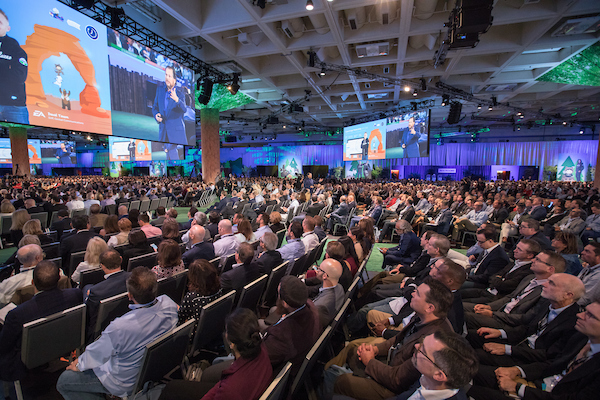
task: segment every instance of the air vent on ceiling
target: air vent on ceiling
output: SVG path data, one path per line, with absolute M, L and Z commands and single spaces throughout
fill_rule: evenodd
M 231 61 L 221 63 L 213 64 L 213 67 L 217 68 L 220 71 L 227 74 L 240 73 L 244 72 L 242 70 L 235 62 Z
M 349 25 L 352 30 L 357 30 L 358 28 L 358 26 L 357 17 L 355 13 L 352 13 L 348 14 L 347 18 Z
M 295 31 L 289 22 L 290 21 L 282 21 L 281 26 L 282 29 L 288 38 L 293 38 L 295 33 Z
M 380 56 L 384 56 L 389 54 L 389 42 L 382 42 L 378 43 L 374 43 L 362 45 L 357 45 L 356 50 L 358 58 Z
M 251 43 L 247 33 L 240 33 L 238 36 L 238 40 L 241 44 L 245 45 L 249 45 Z

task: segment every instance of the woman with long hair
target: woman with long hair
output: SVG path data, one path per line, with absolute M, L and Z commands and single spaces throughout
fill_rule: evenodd
M 359 263 L 358 261 L 358 257 L 356 253 L 354 244 L 352 240 L 349 236 L 343 236 L 337 241 L 344 246 L 345 252 L 344 259 L 348 264 L 353 277 L 358 270 Z
M 179 231 L 179 225 L 174 218 L 166 218 L 162 226 L 162 235 L 163 239 L 171 239 L 177 243 L 181 243 L 181 237 Z
M 369 252 L 375 242 L 374 227 L 374 220 L 371 218 L 364 218 L 359 221 L 358 226 L 364 233 L 365 244 Z
M 156 273 L 158 279 L 170 277 L 185 270 L 185 267 L 181 257 L 181 252 L 179 244 L 173 240 L 167 239 L 161 242 L 158 248 L 157 260 L 158 264 L 152 268 L 152 271 Z
M 202 259 L 197 259 L 190 264 L 188 274 L 188 283 L 187 285 L 188 291 L 184 297 L 179 310 L 179 323 L 181 324 L 193 317 L 198 319 L 203 306 L 215 300 L 220 297 L 222 292 L 219 278 L 217 270 L 209 261 Z
M 237 240 L 241 243 L 248 242 L 252 242 L 256 240 L 255 235 L 254 235 L 250 221 L 244 217 L 238 224 L 238 232 L 234 235 Z
M 15 245 L 23 238 L 23 234 L 22 230 L 25 223 L 31 219 L 31 217 L 27 210 L 23 209 L 19 209 L 14 212 L 12 216 L 12 224 L 10 228 L 10 234 L 12 241 Z
M 353 240 L 355 250 L 359 264 L 362 263 L 365 257 L 369 251 L 367 244 L 364 239 L 365 239 L 363 230 L 357 226 L 353 226 L 348 233 L 348 237 Z
M 52 239 L 45 235 L 41 228 L 41 224 L 40 220 L 36 219 L 31 219 L 24 224 L 22 229 L 23 235 L 33 235 L 38 236 L 42 245 L 48 244 L 52 243 Z
M 106 219 L 104 223 L 104 227 L 99 233 L 100 236 L 106 236 L 106 235 L 119 232 L 118 221 L 118 216 L 116 215 L 111 215 L 106 218 Z
M 126 244 L 128 243 L 128 239 L 129 233 L 132 229 L 132 225 L 130 220 L 126 218 L 123 218 L 118 221 L 119 233 L 110 237 L 107 243 L 110 248 L 114 248 L 116 246 Z
M 94 237 L 89 240 L 86 248 L 86 252 L 84 256 L 84 262 L 79 263 L 71 277 L 72 280 L 78 284 L 80 281 L 82 271 L 98 268 L 100 267 L 100 255 L 104 252 L 108 250 L 108 245 L 102 238 L 98 237 Z
M 558 231 L 556 234 L 551 243 L 554 250 L 564 258 L 566 263 L 566 273 L 577 276 L 583 267 L 579 259 L 579 256 L 577 238 L 573 233 Z

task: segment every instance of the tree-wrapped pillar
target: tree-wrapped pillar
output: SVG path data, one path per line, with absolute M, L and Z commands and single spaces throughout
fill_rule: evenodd
M 216 178 L 220 175 L 220 149 L 219 126 L 219 109 L 212 109 L 206 108 L 201 110 L 201 146 L 202 168 L 203 182 L 215 182 Z
M 13 175 L 26 176 L 30 176 L 30 169 L 27 136 L 27 129 L 23 127 L 9 127 L 9 134 L 11 145 Z

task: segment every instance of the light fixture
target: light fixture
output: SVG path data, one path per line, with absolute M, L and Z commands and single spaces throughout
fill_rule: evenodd
M 416 88 L 413 92 L 413 97 L 416 97 L 418 94 L 418 92 Z
M 584 132 L 584 128 L 581 128 L 579 132 L 579 133 L 581 136 Z
M 488 108 L 489 111 L 492 111 L 493 109 L 492 105 L 491 104 Z
M 231 84 L 227 86 L 227 88 L 232 95 L 236 95 L 240 87 L 239 82 L 239 74 L 234 74 L 233 80 Z
M 449 102 L 449 96 L 447 95 L 443 95 L 442 101 L 441 105 L 444 106 L 446 106 Z
M 314 5 L 312 0 L 307 0 L 306 6 L 306 10 L 311 11 L 314 9 Z
M 481 110 L 482 106 L 481 104 L 478 104 L 477 109 L 480 110 Z
M 320 72 L 321 77 L 322 76 L 325 76 L 326 75 L 326 71 L 324 67 L 323 67 Z
M 283 129 L 286 129 L 286 125 L 283 125 Z
M 517 114 L 518 116 L 522 116 L 522 112 L 519 111 Z
M 405 87 L 404 85 L 404 90 L 405 92 L 409 92 L 410 90 L 410 88 L 407 84 Z
M 562 126 L 567 126 L 567 122 L 565 121 L 564 120 L 562 124 L 564 125 Z

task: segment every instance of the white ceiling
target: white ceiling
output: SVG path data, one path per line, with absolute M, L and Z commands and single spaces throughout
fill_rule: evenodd
M 222 120 L 234 113 L 236 118 L 254 119 L 263 118 L 280 109 L 282 101 L 293 101 L 304 97 L 307 89 L 311 92 L 310 101 L 303 103 L 305 113 L 279 115 L 280 124 L 267 127 L 269 131 L 282 131 L 281 125 L 304 121 L 307 126 L 339 127 L 350 120 L 408 105 L 411 101 L 437 100 L 432 115 L 432 127 L 447 127 L 448 108 L 441 107 L 441 98 L 422 91 L 416 97 L 399 86 L 389 86 L 343 73 L 329 72 L 323 77 L 319 76 L 320 68 L 309 68 L 307 52 L 312 48 L 325 62 L 363 69 L 370 73 L 417 81 L 424 77 L 430 87 L 440 80 L 488 101 L 493 94 L 501 102 L 526 109 L 525 121 L 539 119 L 532 114 L 543 108 L 545 113 L 569 116 L 576 111 L 579 120 L 598 121 L 600 98 L 600 87 L 569 85 L 535 81 L 537 77 L 598 41 L 599 33 L 552 37 L 552 32 L 569 17 L 600 14 L 600 0 L 495 0 L 493 10 L 493 25 L 475 48 L 450 51 L 444 65 L 434 68 L 433 57 L 447 31 L 442 25 L 448 20 L 454 0 L 314 0 L 314 10 L 306 11 L 306 0 L 267 0 L 265 9 L 261 9 L 250 0 L 140 0 L 135 2 L 119 1 L 128 16 L 210 64 L 234 63 L 241 68 L 241 91 L 255 99 L 256 103 L 222 113 Z M 506 109 L 478 110 L 475 104 L 464 103 L 462 125 L 491 125 L 486 121 L 471 121 L 472 112 L 487 117 L 501 117 L 508 114 Z M 357 58 L 356 45 L 374 42 L 389 42 L 390 50 L 387 56 Z M 222 121 L 223 128 L 239 132 L 250 133 L 258 131 L 258 126 Z M 386 26 L 377 17 L 388 7 L 392 19 Z M 356 15 L 359 25 L 354 31 L 349 25 L 347 15 Z M 139 12 L 142 7 L 161 19 L 158 23 Z M 296 36 L 289 38 L 283 31 L 282 24 L 292 27 Z M 383 98 L 369 99 L 373 93 Z M 106 4 L 115 5 L 115 0 L 107 0 Z M 489 85 L 500 85 L 491 90 Z

